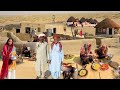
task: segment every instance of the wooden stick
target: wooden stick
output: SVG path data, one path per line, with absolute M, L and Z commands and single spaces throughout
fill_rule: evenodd
M 101 80 L 100 71 L 99 73 L 99 77 Z

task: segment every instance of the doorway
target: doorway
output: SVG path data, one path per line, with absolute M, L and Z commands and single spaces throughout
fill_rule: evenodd
M 109 35 L 112 35 L 112 28 L 109 28 Z
M 53 28 L 53 33 L 56 34 L 56 28 Z
M 25 27 L 26 33 L 30 33 L 30 27 L 26 27 L 26 29 Z
M 16 33 L 20 33 L 20 29 L 16 29 Z

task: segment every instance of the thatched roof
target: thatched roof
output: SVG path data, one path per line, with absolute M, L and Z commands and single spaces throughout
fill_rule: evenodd
M 95 27 L 96 28 L 120 28 L 120 25 L 119 25 L 112 20 L 108 18 L 105 19 L 97 24 Z
M 83 17 L 82 17 L 79 22 L 82 23 L 86 21 L 87 20 Z
M 94 23 L 98 23 L 99 22 L 95 19 L 94 18 Z
M 84 20 L 87 22 L 89 22 L 89 19 L 87 18 Z
M 79 21 L 81 23 L 85 22 L 89 22 L 90 24 L 94 24 L 98 23 L 97 20 L 90 18 L 90 19 L 82 17 Z
M 66 21 L 69 22 L 76 22 L 76 19 L 72 16 Z
M 91 24 L 97 24 L 99 22 L 95 19 L 90 18 L 87 22 L 89 22 Z

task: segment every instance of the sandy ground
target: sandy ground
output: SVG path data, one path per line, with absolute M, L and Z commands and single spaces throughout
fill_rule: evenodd
M 16 72 L 16 78 L 19 79 L 35 79 L 36 77 L 36 75 L 34 67 L 35 61 L 29 61 L 25 59 L 23 63 L 17 65 Z M 88 70 L 88 75 L 84 77 L 79 77 L 78 75 L 78 79 L 101 79 L 99 78 L 104 79 L 113 79 L 114 78 L 112 72 L 113 69 L 110 67 L 109 68 L 107 71 L 100 71 L 102 70 L 97 71 L 93 71 L 90 66 L 92 65 L 89 64 L 86 69 Z M 120 49 L 112 48 L 110 48 L 109 51 L 109 53 L 113 54 L 114 56 L 112 59 L 112 61 L 115 61 L 119 63 L 120 65 L 120 56 L 119 55 Z M 82 69 L 81 68 L 81 67 L 78 63 L 78 70 Z M 74 63 L 77 61 L 64 61 L 66 62 L 70 62 Z M 1 70 L 2 62 L 2 61 L 0 61 L 0 68 Z M 99 75 L 100 72 L 100 77 Z M 78 55 L 77 56 L 78 58 Z M 75 65 L 76 67 L 76 64 Z
M 23 63 L 17 64 L 16 71 L 16 78 L 19 79 L 35 79 L 36 77 L 34 67 L 34 62 L 36 61 L 32 61 L 24 60 L 24 62 Z M 2 65 L 2 61 L 0 61 L 0 69 Z

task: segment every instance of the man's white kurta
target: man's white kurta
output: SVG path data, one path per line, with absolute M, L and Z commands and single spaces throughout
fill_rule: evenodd
M 35 68 L 37 76 L 42 77 L 44 77 L 44 74 L 48 68 L 47 60 L 49 60 L 48 50 L 48 46 L 47 42 L 41 43 L 39 42 L 37 45 L 35 52 L 36 50 L 36 59 L 37 59 L 35 64 Z
M 54 79 L 58 79 L 60 77 L 61 69 L 61 61 L 62 63 L 64 59 L 64 55 L 63 48 L 62 49 L 60 52 L 60 48 L 59 44 L 54 44 L 52 49 L 50 51 L 50 56 L 51 64 L 49 65 L 49 69 L 51 72 L 53 80 Z

